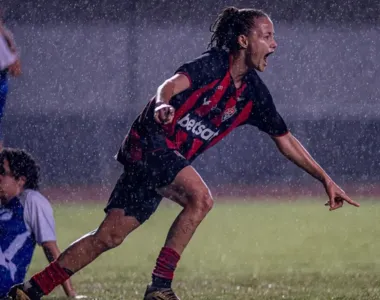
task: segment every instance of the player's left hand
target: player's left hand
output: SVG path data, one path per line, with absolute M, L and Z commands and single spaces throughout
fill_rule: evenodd
M 325 206 L 329 206 L 329 210 L 331 211 L 339 208 L 342 207 L 345 202 L 356 207 L 360 207 L 360 204 L 352 200 L 336 183 L 332 181 L 329 181 L 324 184 L 326 192 L 329 198 L 329 201 L 325 203 Z

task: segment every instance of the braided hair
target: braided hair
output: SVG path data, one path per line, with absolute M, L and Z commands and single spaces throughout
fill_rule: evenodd
M 265 17 L 269 17 L 266 13 L 261 10 L 255 9 L 239 9 L 235 7 L 227 7 L 219 14 L 214 23 L 210 26 L 210 30 L 212 33 L 211 39 L 208 48 L 216 47 L 216 48 L 229 50 L 227 51 L 232 52 L 236 52 L 241 48 L 238 42 L 239 35 L 248 35 L 250 30 L 254 27 L 254 23 L 256 18 Z

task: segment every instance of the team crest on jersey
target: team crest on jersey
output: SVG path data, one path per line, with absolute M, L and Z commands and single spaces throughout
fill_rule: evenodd
M 236 106 L 232 106 L 234 107 L 228 108 L 228 109 L 224 111 L 222 118 L 222 122 L 226 121 L 227 120 L 233 116 L 236 113 L 237 109 L 236 111 Z

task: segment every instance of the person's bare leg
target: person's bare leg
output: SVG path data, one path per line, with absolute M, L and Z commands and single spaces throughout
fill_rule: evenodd
M 111 209 L 108 213 L 98 229 L 91 232 L 74 242 L 60 255 L 56 261 L 52 263 L 42 271 L 36 274 L 28 281 L 24 285 L 24 290 L 27 290 L 28 294 L 36 295 L 38 299 L 43 295 L 47 295 L 57 286 L 61 284 L 71 276 L 90 263 L 107 250 L 114 248 L 120 245 L 128 234 L 137 228 L 141 224 L 134 217 L 126 216 L 123 209 Z
M 181 255 L 188 244 L 199 225 L 213 206 L 213 200 L 210 192 L 206 185 L 197 172 L 190 165 L 179 172 L 173 182 L 169 185 L 163 188 L 158 189 L 158 192 L 165 197 L 173 200 L 183 206 L 183 209 L 172 224 L 166 239 L 165 244 L 158 257 L 152 275 L 152 285 L 148 286 L 147 290 L 144 297 L 145 300 L 162 299 L 179 299 L 171 289 L 171 285 L 176 267 Z
M 60 255 L 57 260 L 60 266 L 69 270 L 74 273 L 85 267 L 99 256 L 106 251 L 118 246 L 123 242 L 127 235 L 137 228 L 140 224 L 134 217 L 126 216 L 123 209 L 111 209 L 98 229 L 87 234 L 74 242 L 64 251 Z
M 166 187 L 159 189 L 159 193 L 181 205 L 183 209 L 173 223 L 170 229 L 165 242 L 165 246 L 175 250 L 180 256 L 190 241 L 198 226 L 202 221 L 213 206 L 213 200 L 210 192 L 205 183 L 195 169 L 190 166 L 180 171 L 171 185 Z

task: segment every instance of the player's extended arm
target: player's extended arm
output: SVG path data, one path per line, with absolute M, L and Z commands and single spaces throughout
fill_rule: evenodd
M 272 137 L 278 148 L 282 154 L 298 166 L 320 181 L 324 186 L 329 197 L 329 201 L 330 211 L 341 207 L 345 201 L 350 204 L 359 207 L 359 204 L 348 197 L 345 193 L 328 175 L 322 168 L 312 157 L 308 152 L 302 145 L 291 133 L 286 133 L 288 134 L 282 136 L 276 137 Z
M 327 184 L 328 182 L 332 180 L 328 175 L 319 165 L 297 139 L 289 132 L 285 135 L 277 137 L 272 137 L 278 148 L 282 154 L 297 165 L 303 169 L 323 184 Z
M 41 244 L 48 261 L 51 262 L 57 259 L 60 254 L 60 251 L 56 242 L 57 241 L 48 241 Z M 69 278 L 67 281 L 62 284 L 63 290 L 64 288 L 65 294 L 69 297 L 75 297 L 77 296 L 75 291 Z
M 182 92 L 190 87 L 191 83 L 189 79 L 186 75 L 182 74 L 176 74 L 168 79 L 162 84 L 158 87 L 156 96 L 155 118 L 158 123 L 167 124 L 172 122 L 174 115 L 174 109 L 169 103 L 170 99 L 174 96 Z

